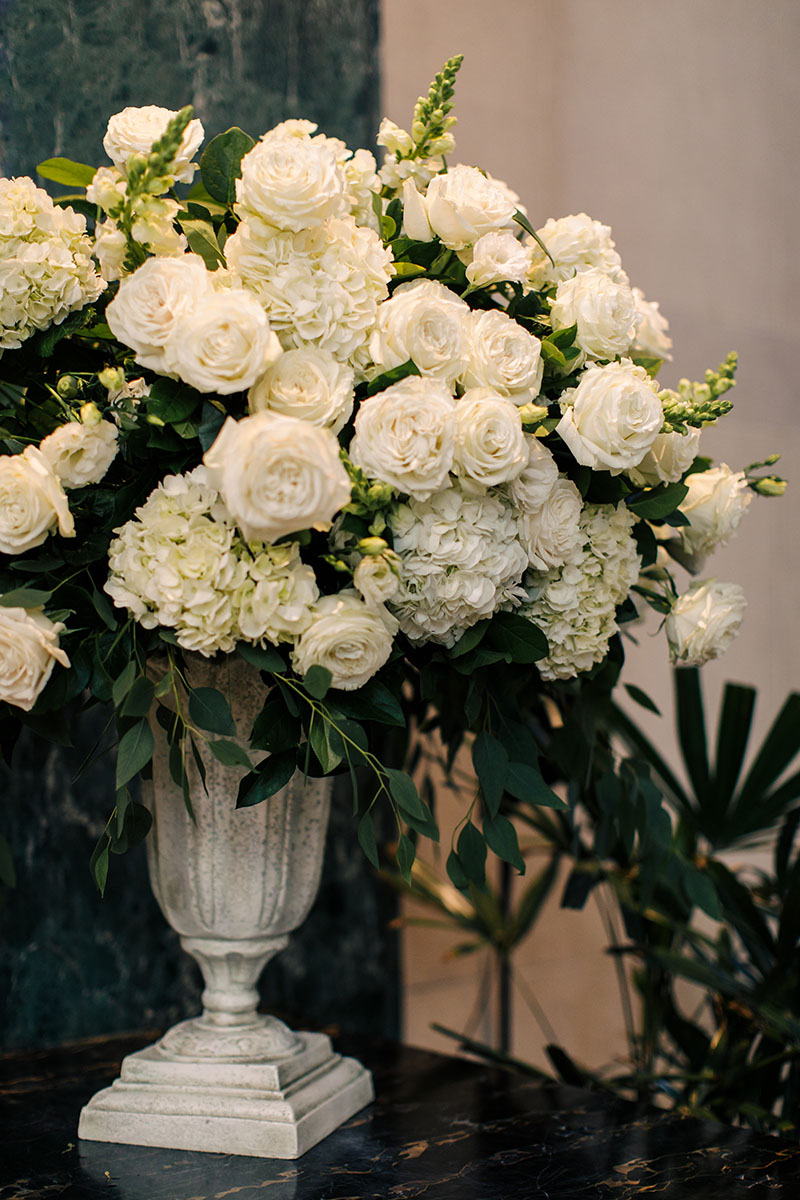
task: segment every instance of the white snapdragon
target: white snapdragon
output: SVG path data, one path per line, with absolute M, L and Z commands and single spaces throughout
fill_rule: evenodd
M 648 302 L 640 288 L 634 287 L 632 291 L 636 308 L 637 321 L 636 332 L 631 348 L 631 353 L 638 356 L 650 356 L 671 361 L 672 339 L 668 336 L 669 322 L 659 311 L 659 305 L 657 301 Z
M 447 287 L 432 280 L 416 280 L 400 286 L 378 309 L 376 327 L 370 343 L 370 353 L 377 368 L 383 372 L 412 359 L 422 373 L 439 379 L 452 387 L 464 368 L 466 360 L 466 324 L 470 311 L 466 303 Z
M 466 365 L 460 380 L 466 388 L 489 387 L 509 398 L 519 406 L 530 402 L 539 394 L 543 376 L 543 361 L 541 355 L 541 342 L 506 314 L 497 310 L 471 312 L 466 322 L 467 340 Z
M 288 131 L 285 127 L 270 131 L 241 159 L 241 176 L 236 182 L 236 211 L 240 218 L 250 223 L 296 233 L 320 225 L 330 217 L 343 215 L 346 210 L 345 199 L 346 187 L 345 176 L 334 149 L 326 139 L 312 139 L 304 129 Z
M 119 171 L 125 172 L 132 156 L 145 156 L 150 153 L 153 143 L 162 137 L 170 121 L 177 116 L 178 112 L 152 105 L 140 107 L 128 107 L 110 118 L 103 141 L 104 149 Z M 171 173 L 176 182 L 191 183 L 196 169 L 196 164 L 190 161 L 204 138 L 204 129 L 199 119 L 193 119 L 186 125 L 178 151 L 171 165 Z
M 104 281 L 114 281 L 122 278 L 124 271 L 124 265 L 128 249 L 128 244 L 126 236 L 110 218 L 95 227 L 94 252 L 100 266 L 100 273 Z
M 544 505 L 551 493 L 558 478 L 558 467 L 551 451 L 543 444 L 541 440 L 530 434 L 525 434 L 525 443 L 527 448 L 528 460 L 522 471 L 509 485 L 508 492 L 513 504 L 524 514 L 531 514 L 537 512 Z
M 251 413 L 268 410 L 299 418 L 338 433 L 352 414 L 354 399 L 354 373 L 352 368 L 339 362 L 329 353 L 312 346 L 285 351 L 270 368 L 248 391 L 248 406 Z
M 466 268 L 466 275 L 469 282 L 473 287 L 479 288 L 503 281 L 522 283 L 526 281 L 531 269 L 531 252 L 528 246 L 520 242 L 509 229 L 487 233 L 480 237 L 472 248 L 471 258 Z
M 485 234 L 507 228 L 512 224 L 517 205 L 508 188 L 499 181 L 488 178 L 478 168 L 464 165 L 456 165 L 444 173 L 435 176 L 429 184 L 425 197 L 425 206 L 428 220 L 433 231 L 449 249 L 461 250 L 473 245 Z
M 721 655 L 739 631 L 747 603 L 742 587 L 732 583 L 719 583 L 713 579 L 693 583 L 676 601 L 665 623 L 665 631 L 668 639 L 671 662 L 686 666 L 699 666 Z
M 658 435 L 647 453 L 637 466 L 629 469 L 627 473 L 630 480 L 637 486 L 656 486 L 661 483 L 670 483 L 679 481 L 694 461 L 699 449 L 700 430 L 691 429 L 685 434 L 672 431 Z
M 527 464 L 528 454 L 518 410 L 511 400 L 488 387 L 475 387 L 466 391 L 456 405 L 455 448 L 453 471 L 462 478 L 462 486 L 475 483 L 481 489 L 509 482 L 517 477 Z
M 200 256 L 189 254 L 178 258 L 150 258 L 134 272 L 121 281 L 118 293 L 106 309 L 106 319 L 115 337 L 133 350 L 137 363 L 160 373 L 166 372 L 165 349 L 182 317 L 193 312 L 212 291 L 208 272 Z
M 580 523 L 582 504 L 580 493 L 574 483 L 566 478 L 558 478 L 550 489 L 544 502 L 532 513 L 522 513 L 519 518 L 520 539 L 527 552 L 529 565 L 536 570 L 545 571 L 561 566 L 575 559 L 581 549 L 583 538 Z
M 344 690 L 354 690 L 363 686 L 387 661 L 391 653 L 394 632 L 398 625 L 386 611 L 367 605 L 357 591 L 348 589 L 335 595 L 323 596 L 314 607 L 310 625 L 296 642 L 292 655 L 292 665 L 298 674 L 305 675 L 312 666 L 321 666 L 331 672 L 332 686 Z
M 75 537 L 74 523 L 62 485 L 49 462 L 39 449 L 29 446 L 21 454 L 0 457 L 0 554 L 17 555 L 41 545 L 51 532 L 57 531 L 63 537 Z
M 684 548 L 693 555 L 702 556 L 727 543 L 734 536 L 745 510 L 753 499 L 743 471 L 734 472 L 725 463 L 717 467 L 689 475 L 685 482 L 689 489 L 687 496 L 680 502 L 679 509 L 689 521 L 689 525 L 681 527 L 680 532 Z
M 27 177 L 0 179 L 0 352 L 17 347 L 34 332 L 62 322 L 68 314 L 96 300 L 107 285 L 96 272 L 84 217 L 65 207 L 56 206 L 48 194 Z
M 301 561 L 297 542 L 283 542 L 276 546 L 251 546 L 252 557 L 246 556 L 247 577 L 235 593 L 234 600 L 238 613 L 238 629 L 242 639 L 256 644 L 294 642 L 311 623 L 313 606 L 320 597 L 313 569 Z
M 551 312 L 554 331 L 577 324 L 575 343 L 588 357 L 596 359 L 611 359 L 628 352 L 636 333 L 637 311 L 632 291 L 626 283 L 615 282 L 599 268 L 589 268 L 558 284 Z
M 395 549 L 402 559 L 402 585 L 391 606 L 407 636 L 413 641 L 432 641 L 452 647 L 475 622 L 490 616 L 505 604 L 516 605 L 526 596 L 520 582 L 527 565 L 527 556 L 518 538 L 517 522 L 511 508 L 500 497 L 489 494 L 479 497 L 467 495 L 458 483 L 424 501 L 412 500 L 396 505 L 389 518 Z
M 218 490 L 246 539 L 271 543 L 288 534 L 311 528 L 327 529 L 338 511 L 350 501 L 351 487 L 347 473 L 340 459 L 338 441 L 330 431 L 282 414 L 264 411 L 238 421 L 228 418 L 204 458 L 210 484 Z
M 131 236 L 133 240 L 144 246 L 154 255 L 162 257 L 179 256 L 185 254 L 188 249 L 187 238 L 174 225 L 182 206 L 174 200 L 151 196 L 144 196 L 136 199 L 132 207 L 132 217 Z
M 100 482 L 107 472 L 117 453 L 117 428 L 110 422 L 102 419 L 97 407 L 90 403 L 82 407 L 79 421 L 73 421 L 59 427 L 42 441 L 40 449 L 65 489 L 77 488 Z
M 56 662 L 67 668 L 71 665 L 66 652 L 59 647 L 59 636 L 66 627 L 61 623 L 50 620 L 41 610 L 12 606 L 0 606 L 0 699 L 24 711 L 30 711 L 48 681 Z
M 569 448 L 577 462 L 597 470 L 609 470 L 613 475 L 639 465 L 653 444 L 663 425 L 663 411 L 657 392 L 657 385 L 641 367 L 634 366 L 628 359 L 603 366 L 593 365 L 582 373 L 579 384 L 573 391 L 562 396 L 563 415 L 556 431 Z
M 536 289 L 571 278 L 576 273 L 595 267 L 617 282 L 627 282 L 627 277 L 621 267 L 621 260 L 611 236 L 611 228 L 583 213 L 556 219 L 550 218 L 537 233 L 549 252 L 553 262 L 544 254 L 538 245 L 531 247 L 532 260 L 531 281 Z
M 176 322 L 164 347 L 164 363 L 166 370 L 203 393 L 230 394 L 250 388 L 281 355 L 282 347 L 257 299 L 249 292 L 234 289 L 205 293 L 197 305 L 184 312 Z
M 390 484 L 400 492 L 424 500 L 440 489 L 446 487 L 455 452 L 456 418 L 455 404 L 447 386 L 440 380 L 428 377 L 410 376 L 365 400 L 360 404 L 355 421 L 355 435 L 350 447 L 350 457 L 368 476 Z

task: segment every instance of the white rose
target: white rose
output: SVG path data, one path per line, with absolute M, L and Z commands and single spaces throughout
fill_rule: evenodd
M 580 527 L 582 501 L 579 491 L 573 482 L 566 478 L 559 478 L 554 484 L 542 506 L 535 513 L 523 513 L 519 519 L 520 539 L 528 554 L 530 567 L 543 572 L 561 566 L 574 560 L 581 550 L 583 539 Z
M 515 479 L 528 463 L 528 453 L 518 410 L 511 401 L 490 388 L 468 389 L 456 405 L 456 444 L 453 468 L 456 474 L 466 477 L 482 487 L 494 486 Z
M 465 366 L 466 338 L 465 323 L 470 311 L 467 305 L 452 291 L 440 283 L 429 280 L 416 280 L 400 286 L 378 309 L 376 328 L 370 343 L 370 352 L 375 365 L 383 372 L 412 359 L 422 373 L 442 380 L 449 385 L 453 385 Z
M 313 424 L 329 428 L 337 434 L 351 416 L 354 399 L 354 373 L 352 368 L 339 362 L 328 352 L 310 347 L 288 350 L 279 357 L 277 361 L 248 391 L 248 406 L 251 413 L 267 409 L 300 418 Z
M 110 118 L 103 142 L 104 148 L 110 159 L 124 172 L 132 155 L 148 156 L 154 143 L 163 135 L 170 120 L 177 116 L 177 112 L 153 105 L 141 107 L 128 107 Z M 204 130 L 200 121 L 194 118 L 188 124 L 182 136 L 180 146 L 172 164 L 171 173 L 177 182 L 191 182 L 197 165 L 190 161 L 204 138 Z
M 306 134 L 299 136 L 284 133 L 268 134 L 242 158 L 241 178 L 236 181 L 237 214 L 244 220 L 259 222 L 280 230 L 296 232 L 322 224 L 327 218 L 343 214 L 345 210 L 346 180 L 334 149 L 326 140 L 313 140 Z
M 507 188 L 498 181 L 489 179 L 476 167 L 458 165 L 434 177 L 429 184 L 425 198 L 426 213 L 432 230 L 448 248 L 460 250 L 472 245 L 485 234 L 509 227 L 513 221 L 516 205 Z
M 165 347 L 182 316 L 197 307 L 211 290 L 206 266 L 199 256 L 190 254 L 182 257 L 149 259 L 131 275 L 122 280 L 116 296 L 106 309 L 106 319 L 115 337 L 134 350 L 136 361 L 141 365 L 163 374 L 165 370 Z
M 685 481 L 690 491 L 679 506 L 679 510 L 689 519 L 689 525 L 681 527 L 680 531 L 684 548 L 693 555 L 704 555 L 728 542 L 735 532 L 745 510 L 752 500 L 752 495 L 747 485 L 743 471 L 734 472 L 724 463 L 718 467 L 691 474 Z
M 466 269 L 466 276 L 472 286 L 477 288 L 503 281 L 523 283 L 527 278 L 531 267 L 531 256 L 530 249 L 519 241 L 510 230 L 489 232 L 480 237 L 473 247 L 471 260 Z
M 632 290 L 636 307 L 637 319 L 636 335 L 631 348 L 631 353 L 640 356 L 650 356 L 671 361 L 672 339 L 668 336 L 669 322 L 659 311 L 658 301 L 648 302 L 645 298 L 643 292 L 636 286 Z
M 609 470 L 613 475 L 638 465 L 652 446 L 663 425 L 663 410 L 657 394 L 657 385 L 643 369 L 625 360 L 603 366 L 592 365 L 582 374 L 579 384 L 572 393 L 573 404 L 567 408 L 556 430 L 578 462 L 597 470 Z
M 244 289 L 203 294 L 196 307 L 183 313 L 176 323 L 164 348 L 166 369 L 199 391 L 205 393 L 229 394 L 248 389 L 282 355 L 282 347 L 257 299 Z
M 464 387 L 489 387 L 521 406 L 531 401 L 539 394 L 543 373 L 543 362 L 541 356 L 541 342 L 506 314 L 496 310 L 472 312 L 467 322 L 467 365 L 461 378 Z
M 526 433 L 525 439 L 528 455 L 528 461 L 522 471 L 509 485 L 509 494 L 515 506 L 523 513 L 533 513 L 539 510 L 547 500 L 558 478 L 558 467 L 550 450 L 535 436 Z
M 567 328 L 577 323 L 575 344 L 590 357 L 600 359 L 612 359 L 627 352 L 636 333 L 636 305 L 630 288 L 624 283 L 615 282 L 599 268 L 590 268 L 559 284 L 551 311 L 551 318 L 554 330 Z
M 299 675 L 305 675 L 313 665 L 324 667 L 331 672 L 333 687 L 345 690 L 354 690 L 364 685 L 386 662 L 391 654 L 394 630 L 397 624 L 386 611 L 368 607 L 355 590 L 347 590 L 337 594 L 322 597 L 313 608 L 311 625 L 301 634 L 292 652 L 292 665 Z
M 366 604 L 371 607 L 376 607 L 392 599 L 397 593 L 400 586 L 400 559 L 398 555 L 392 554 L 391 560 L 387 555 L 369 556 L 363 557 L 355 568 L 353 579 L 354 586 L 361 594 Z
M 362 402 L 355 417 L 355 434 L 349 450 L 352 461 L 370 477 L 389 483 L 399 491 L 423 500 L 447 485 L 455 448 L 456 415 L 454 401 L 446 385 L 439 380 L 411 375 Z
M 74 524 L 66 496 L 59 480 L 45 456 L 36 448 L 28 446 L 22 454 L 0 457 L 0 552 L 9 555 L 17 555 L 42 544 L 50 532 L 56 528 L 62 537 L 74 537 Z
M 117 429 L 112 423 L 101 419 L 92 420 L 93 414 L 87 414 L 87 419 L 62 425 L 42 441 L 40 449 L 65 488 L 77 488 L 100 482 L 107 472 L 117 453 Z M 94 405 L 86 405 L 85 409 L 93 409 L 99 419 L 99 413 Z
M 218 490 L 246 539 L 270 543 L 287 534 L 310 528 L 327 529 L 338 511 L 350 500 L 351 488 L 347 473 L 340 460 L 338 442 L 333 434 L 298 419 L 271 412 L 261 412 L 239 421 L 228 418 L 214 443 L 204 456 L 210 485 Z
M 611 236 L 611 228 L 583 213 L 556 219 L 551 218 L 537 232 L 553 260 L 553 264 L 536 244 L 530 248 L 534 260 L 530 278 L 536 288 L 568 279 L 576 273 L 591 268 L 598 268 L 617 282 L 627 282 L 627 277 L 621 266 L 621 260 Z
M 665 623 L 665 630 L 669 644 L 671 662 L 687 666 L 698 666 L 721 655 L 736 635 L 742 623 L 746 601 L 743 589 L 739 585 L 731 583 L 719 583 L 714 579 L 693 583 L 676 601 Z
M 59 647 L 59 635 L 65 628 L 64 624 L 52 622 L 41 610 L 27 610 L 21 607 L 0 607 L 0 699 L 25 711 L 30 711 L 48 681 L 56 661 L 66 668 L 70 666 L 69 657 Z
M 629 478 L 637 486 L 656 486 L 660 483 L 670 483 L 679 481 L 695 459 L 699 448 L 700 430 L 691 430 L 685 434 L 674 432 L 662 433 L 657 436 L 650 449 L 638 465 L 627 472 Z

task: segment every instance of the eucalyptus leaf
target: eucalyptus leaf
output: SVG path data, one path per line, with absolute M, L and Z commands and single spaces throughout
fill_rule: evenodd
M 217 689 L 204 687 L 191 690 L 189 697 L 189 717 L 200 729 L 226 736 L 235 736 L 236 727 L 227 699 Z
M 150 762 L 154 751 L 154 738 L 147 720 L 141 719 L 125 732 L 119 742 L 117 754 L 116 779 L 116 789 L 122 788 Z

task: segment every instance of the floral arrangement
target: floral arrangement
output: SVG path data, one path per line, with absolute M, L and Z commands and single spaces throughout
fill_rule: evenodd
M 754 492 L 778 495 L 785 484 L 774 476 L 716 466 L 698 454 L 699 433 L 729 410 L 735 355 L 700 382 L 662 389 L 655 376 L 672 349 L 666 319 L 627 279 L 608 227 L 580 213 L 534 227 L 511 187 L 473 166 L 452 165 L 456 58 L 449 61 L 417 104 L 410 132 L 384 119 L 378 137 L 384 164 L 299 120 L 284 121 L 256 141 L 236 127 L 212 139 L 195 163 L 205 131 L 189 109 L 131 108 L 111 117 L 103 144 L 111 164 L 97 169 L 58 158 L 40 165 L 41 176 L 73 189 L 55 201 L 29 178 L 0 180 L 0 693 L 6 754 L 21 726 L 63 737 L 64 705 L 77 698 L 112 704 L 119 734 L 116 805 L 92 862 L 103 887 L 110 854 L 143 836 L 149 821 L 129 787 L 153 756 L 152 709 L 170 744 L 170 769 L 190 805 L 188 764 L 201 743 L 242 775 L 237 804 L 256 804 L 286 783 L 296 768 L 323 774 L 366 765 L 375 786 L 355 797 L 361 845 L 377 861 L 371 807 L 384 796 L 398 818 L 398 865 L 409 875 L 416 835 L 437 837 L 435 818 L 409 776 L 380 756 L 382 726 L 438 725 L 452 749 L 471 732 L 484 821 L 473 801 L 447 865 L 457 887 L 480 880 L 487 846 L 522 870 L 514 825 L 499 811 L 502 794 L 562 807 L 524 720 L 526 697 L 585 686 L 621 664 L 619 628 L 648 603 L 662 615 L 672 661 L 694 665 L 720 654 L 739 628 L 745 603 L 740 587 L 708 579 L 678 591 L 672 568 L 696 570 L 708 552 L 731 537 Z M 236 733 L 224 695 L 190 686 L 183 657 L 238 654 L 264 672 L 265 706 L 253 730 Z

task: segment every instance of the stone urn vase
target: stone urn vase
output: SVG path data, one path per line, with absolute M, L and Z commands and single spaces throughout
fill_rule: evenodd
M 162 912 L 204 973 L 203 1014 L 175 1025 L 156 1043 L 127 1057 L 114 1084 L 93 1097 L 80 1114 L 79 1136 L 83 1139 L 280 1158 L 296 1158 L 373 1100 L 372 1076 L 357 1062 L 334 1053 L 327 1035 L 294 1032 L 277 1018 L 257 1013 L 257 981 L 267 961 L 287 945 L 289 935 L 306 918 L 319 886 L 330 801 L 331 781 L 295 775 L 281 791 L 254 807 L 236 810 L 235 797 L 244 769 L 224 767 L 201 744 L 200 751 L 206 771 L 205 789 L 193 761 L 189 769 L 194 821 L 168 771 L 166 738 L 153 718 L 156 747 L 151 780 L 143 782 L 143 793 L 154 820 L 147 842 L 151 885 Z M 192 687 L 214 687 L 227 697 L 243 748 L 265 695 L 258 671 L 232 654 L 209 660 L 190 655 L 189 677 Z

